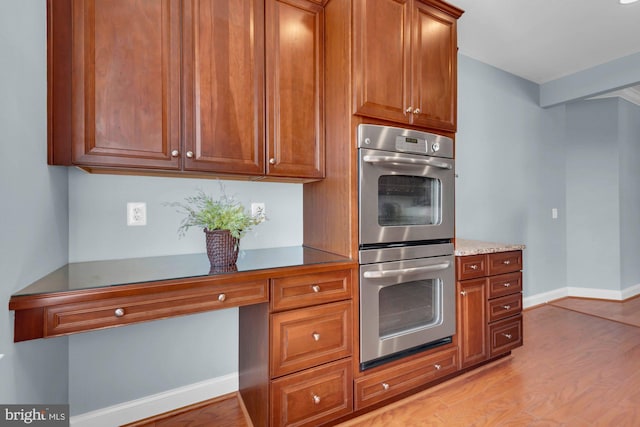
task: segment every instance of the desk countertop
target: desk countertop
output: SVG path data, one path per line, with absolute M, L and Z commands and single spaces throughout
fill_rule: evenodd
M 165 280 L 192 278 L 215 275 L 227 275 L 236 273 L 285 267 L 295 267 L 349 261 L 348 258 L 317 250 L 300 246 L 294 246 L 240 251 L 236 265 L 230 268 L 213 270 L 205 253 L 151 257 L 70 263 L 47 275 L 14 294 L 14 296 L 21 296 L 100 288 L 139 283 L 154 282 Z

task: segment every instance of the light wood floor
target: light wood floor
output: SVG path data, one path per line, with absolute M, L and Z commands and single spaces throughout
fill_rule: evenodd
M 623 303 L 597 304 L 590 300 L 568 299 L 526 310 L 524 314 L 524 346 L 513 351 L 511 356 L 393 404 L 340 425 L 346 427 L 509 426 L 591 426 L 640 427 L 640 326 L 640 309 L 640 297 Z M 140 426 L 202 426 L 241 427 L 250 426 L 242 418 L 242 411 L 237 399 L 232 398 L 196 408 L 168 419 L 159 417 L 156 423 L 134 424 Z M 589 305 L 596 308 L 593 315 L 580 312 L 588 309 Z M 610 307 L 612 321 L 607 318 L 606 305 Z M 229 417 L 220 417 L 223 412 Z
M 640 328 L 550 305 L 544 305 L 524 312 L 524 346 L 513 351 L 511 356 L 481 370 L 472 372 L 378 411 L 344 423 L 341 427 L 437 426 L 640 426 Z

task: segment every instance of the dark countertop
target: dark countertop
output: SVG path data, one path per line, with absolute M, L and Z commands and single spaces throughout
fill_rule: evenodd
M 204 276 L 228 274 L 285 267 L 291 267 L 350 261 L 350 259 L 330 253 L 300 246 L 245 250 L 240 250 L 236 267 L 224 271 L 218 270 L 212 271 L 206 253 L 138 258 L 70 263 L 47 275 L 12 295 L 21 296 L 89 289 L 166 280 L 203 277 Z

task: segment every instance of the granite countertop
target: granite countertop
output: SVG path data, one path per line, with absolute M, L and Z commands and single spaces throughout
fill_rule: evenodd
M 489 242 L 474 240 L 455 238 L 454 256 L 463 256 L 474 255 L 521 250 L 525 249 L 525 245 L 521 244 L 512 244 Z
M 237 264 L 229 269 L 213 270 L 205 253 L 98 261 L 70 263 L 49 274 L 14 294 L 14 296 L 19 296 L 79 290 L 176 279 L 193 278 L 214 275 L 287 267 L 303 266 L 327 263 L 346 262 L 350 259 L 326 252 L 300 246 L 260 249 L 240 250 Z

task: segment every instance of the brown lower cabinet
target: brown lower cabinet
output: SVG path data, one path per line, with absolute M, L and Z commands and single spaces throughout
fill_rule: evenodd
M 458 371 L 458 351 L 457 346 L 436 352 L 429 352 L 400 365 L 391 367 L 357 379 L 354 383 L 355 394 L 355 410 L 359 410 L 417 388 Z
M 273 380 L 271 384 L 271 426 L 318 425 L 352 413 L 352 390 L 353 366 L 351 358 L 347 358 Z
M 461 368 L 471 367 L 492 358 L 507 353 L 523 344 L 522 324 L 522 250 L 456 257 L 457 293 L 457 330 L 460 347 L 460 362 Z
M 242 398 L 254 426 L 317 426 L 353 413 L 354 326 L 353 287 L 357 273 L 356 268 L 327 268 L 313 273 L 270 278 L 270 303 L 240 307 L 240 330 L 239 383 Z

